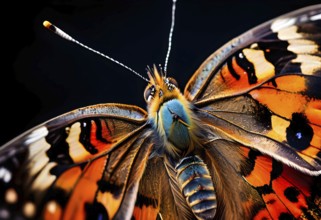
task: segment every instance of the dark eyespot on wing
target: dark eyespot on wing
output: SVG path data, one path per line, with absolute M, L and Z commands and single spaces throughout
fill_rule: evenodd
M 288 187 L 284 192 L 284 194 L 289 201 L 294 202 L 292 203 L 298 202 L 298 197 L 300 193 L 299 192 L 296 188 L 292 187 Z
M 281 213 L 278 219 L 281 220 L 293 220 L 293 216 L 291 214 L 287 213 Z
M 290 124 L 286 130 L 286 135 L 287 141 L 291 147 L 292 147 L 298 150 L 303 150 L 310 146 L 310 143 L 312 139 L 313 135 L 313 130 L 309 124 L 307 118 L 302 114 L 296 113 L 292 113 L 292 118 Z
M 108 214 L 106 211 L 105 207 L 100 203 L 96 202 L 92 203 L 94 204 L 86 203 L 85 206 L 86 220 L 100 220 L 109 219 Z

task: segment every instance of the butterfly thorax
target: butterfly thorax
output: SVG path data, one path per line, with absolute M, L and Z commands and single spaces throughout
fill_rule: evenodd
M 165 149 L 166 152 L 173 156 L 182 156 L 192 151 L 194 147 L 194 143 L 196 139 L 194 117 L 192 113 L 190 104 L 179 90 L 177 83 L 174 78 L 167 77 L 159 73 L 156 67 L 152 71 L 148 72 L 150 79 L 150 84 L 146 87 L 144 95 L 146 101 L 148 105 L 148 114 L 149 120 L 161 138 L 164 143 Z

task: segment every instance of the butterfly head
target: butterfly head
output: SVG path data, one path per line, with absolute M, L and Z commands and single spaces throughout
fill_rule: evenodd
M 166 77 L 162 71 L 159 72 L 155 65 L 153 69 L 148 69 L 149 83 L 144 92 L 144 97 L 147 104 L 150 109 L 158 109 L 160 104 L 168 100 L 175 98 L 177 98 L 180 94 L 176 80 L 170 77 Z
M 144 95 L 145 100 L 148 106 L 148 117 L 154 128 L 156 128 L 159 134 L 163 139 L 165 143 L 171 143 L 175 146 L 170 147 L 169 152 L 178 151 L 186 152 L 191 144 L 193 126 L 192 113 L 189 103 L 180 91 L 175 79 L 167 77 L 155 67 L 147 72 L 150 80 L 148 85 L 145 90 Z

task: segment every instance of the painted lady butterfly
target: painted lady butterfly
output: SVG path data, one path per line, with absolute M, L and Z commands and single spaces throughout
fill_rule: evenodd
M 120 104 L 101 104 L 77 109 L 48 121 L 26 132 L 4 145 L 0 152 L 0 219 L 38 218 L 49 219 L 211 219 L 321 219 L 321 55 L 321 5 L 315 5 L 285 15 L 263 24 L 230 41 L 204 61 L 181 93 L 175 80 L 155 67 L 148 70 L 149 81 L 144 93 L 148 112 L 136 106 Z M 57 28 L 46 22 L 46 26 L 57 32 Z

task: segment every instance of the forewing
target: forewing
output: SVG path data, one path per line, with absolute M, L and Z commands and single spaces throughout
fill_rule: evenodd
M 209 57 L 199 68 L 186 86 L 185 95 L 194 105 L 195 114 L 201 123 L 200 128 L 204 137 L 202 144 L 206 148 L 207 157 L 206 162 L 209 166 L 217 195 L 218 208 L 216 218 L 221 219 L 319 219 L 321 214 L 320 198 L 321 192 L 320 180 L 321 166 L 321 56 L 320 48 L 321 38 L 321 5 L 315 5 L 280 17 L 255 28 L 231 41 Z
M 137 107 L 118 104 L 106 104 L 81 108 L 53 119 L 26 132 L 1 148 L 0 155 L 0 199 L 1 219 L 24 218 L 65 219 L 106 218 L 127 219 L 131 217 L 136 199 L 140 179 L 144 171 L 148 158 L 153 146 L 151 136 L 151 131 L 146 123 L 146 112 Z
M 189 82 L 185 90 L 185 96 L 203 113 L 208 117 L 217 132 L 229 139 L 234 140 L 246 146 L 254 148 L 288 165 L 311 175 L 321 175 L 321 55 L 320 49 L 321 37 L 321 5 L 315 5 L 283 16 L 253 29 L 228 43 L 213 54 L 202 64 Z

